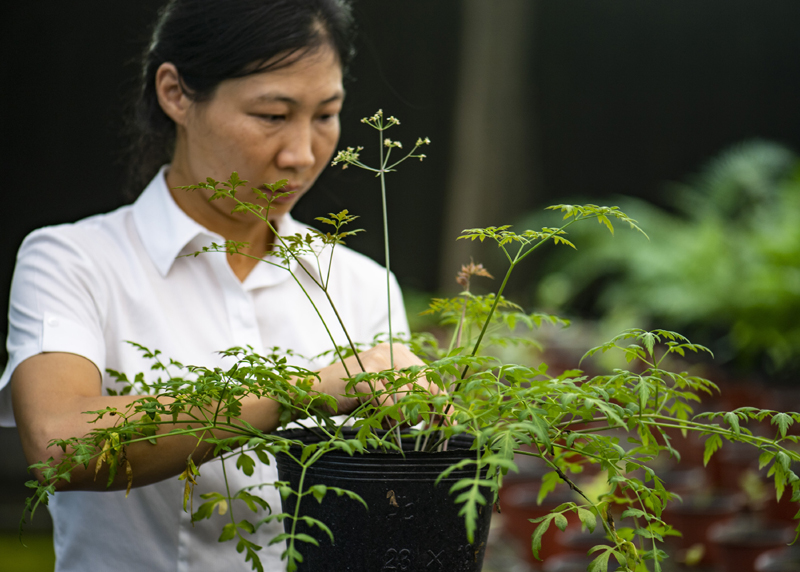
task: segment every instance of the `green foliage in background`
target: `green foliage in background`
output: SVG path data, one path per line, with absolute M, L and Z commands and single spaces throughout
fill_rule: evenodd
M 538 287 L 537 300 L 550 310 L 587 310 L 599 314 L 610 323 L 619 326 L 655 324 L 679 330 L 712 347 L 720 361 L 748 368 L 764 368 L 765 373 L 786 375 L 800 366 L 800 164 L 793 152 L 772 142 L 752 141 L 731 148 L 712 160 L 693 180 L 666 188 L 671 211 L 639 200 L 625 199 L 620 202 L 622 208 L 636 217 L 651 236 L 650 242 L 623 233 L 613 241 L 601 240 L 600 229 L 585 224 L 571 234 L 581 244 L 577 253 L 552 252 Z
M 0 568 L 5 572 L 39 572 L 55 570 L 55 558 L 52 535 L 39 533 L 27 533 L 24 539 L 24 544 L 20 542 L 18 534 L 14 533 L 0 535 Z

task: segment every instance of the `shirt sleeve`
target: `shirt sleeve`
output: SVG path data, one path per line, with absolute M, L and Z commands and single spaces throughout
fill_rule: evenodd
M 26 238 L 19 251 L 11 287 L 9 310 L 9 327 L 7 343 L 8 363 L 0 379 L 0 426 L 13 426 L 14 421 L 9 384 L 11 376 L 18 365 L 30 357 L 45 352 L 63 352 L 81 355 L 94 363 L 101 373 L 105 367 L 105 347 L 102 334 L 103 282 L 87 249 L 81 246 L 80 238 L 68 225 L 37 230 Z

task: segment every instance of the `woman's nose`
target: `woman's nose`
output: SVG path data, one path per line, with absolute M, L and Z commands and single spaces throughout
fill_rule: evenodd
M 315 162 L 315 157 L 313 149 L 313 134 L 311 125 L 298 122 L 285 132 L 281 147 L 277 157 L 277 163 L 279 168 L 288 169 L 304 169 L 313 166 Z

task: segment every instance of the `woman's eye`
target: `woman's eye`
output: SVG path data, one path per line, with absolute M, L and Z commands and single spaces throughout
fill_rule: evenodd
M 286 120 L 286 115 L 278 114 L 256 114 L 259 118 L 269 122 L 280 122 Z

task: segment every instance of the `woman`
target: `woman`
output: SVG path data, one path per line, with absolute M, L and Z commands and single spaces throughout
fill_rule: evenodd
M 0 380 L 0 421 L 18 426 L 26 456 L 31 463 L 59 457 L 60 451 L 48 447 L 49 441 L 87 433 L 87 412 L 113 406 L 122 409 L 136 397 L 108 395 L 116 386 L 106 369 L 135 374 L 149 366 L 127 340 L 137 341 L 181 362 L 207 366 L 224 365 L 215 352 L 236 345 L 264 350 L 277 346 L 310 357 L 331 347 L 312 308 L 288 273 L 245 257 L 210 254 L 195 258 L 179 257 L 225 239 L 249 242 L 248 253 L 261 256 L 276 239 L 266 226 L 245 213 L 231 213 L 233 205 L 176 189 L 212 177 L 224 181 L 234 169 L 254 186 L 287 178 L 290 196 L 276 199 L 270 216 L 281 235 L 304 230 L 288 214 L 297 199 L 308 191 L 334 152 L 339 134 L 338 114 L 344 98 L 342 75 L 350 54 L 351 11 L 343 0 L 171 0 L 162 13 L 145 56 L 137 119 L 141 128 L 140 153 L 131 159 L 147 170 L 166 161 L 134 205 L 68 225 L 47 228 L 31 233 L 20 249 L 11 294 L 8 367 Z M 182 510 L 182 483 L 176 479 L 190 454 L 197 463 L 208 461 L 209 449 L 190 438 L 172 437 L 126 449 L 136 488 L 125 498 L 126 479 L 120 475 L 106 493 L 107 475 L 95 473 L 94 465 L 77 469 L 50 502 L 58 570 L 217 570 L 250 569 L 231 543 L 216 542 L 227 515 L 192 525 L 190 515 Z M 368 343 L 392 321 L 395 332 L 408 329 L 402 310 L 389 317 L 385 308 L 382 270 L 366 258 L 343 248 L 333 261 L 330 291 L 355 340 Z M 341 411 L 353 410 L 355 403 L 344 398 L 343 366 L 306 363 L 319 371 L 318 389 L 336 397 Z M 245 401 L 240 418 L 269 432 L 278 426 L 278 406 L 268 399 Z M 264 525 L 255 535 L 266 570 L 281 570 L 280 546 L 268 548 L 266 540 L 276 532 Z M 195 494 L 225 490 L 219 461 L 204 464 Z M 389 368 L 388 345 L 379 345 L 361 354 L 362 362 L 371 372 Z M 231 490 L 276 479 L 270 467 L 260 467 L 251 480 L 234 471 Z M 395 346 L 395 367 L 421 363 L 403 347 Z M 300 271 L 307 288 L 323 308 L 322 295 Z M 277 495 L 261 490 L 275 510 L 279 508 Z M 113 425 L 113 418 L 106 416 L 100 423 Z

